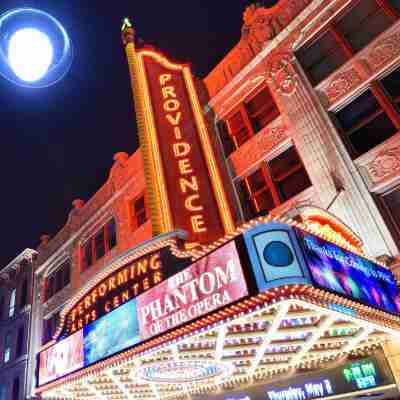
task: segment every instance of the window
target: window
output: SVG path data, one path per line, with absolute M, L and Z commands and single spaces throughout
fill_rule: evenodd
M 0 400 L 6 400 L 6 387 L 3 381 L 2 383 L 1 381 L 0 386 Z
M 345 14 L 337 17 L 320 36 L 309 45 L 302 48 L 296 53 L 299 61 L 307 73 L 312 84 L 316 85 L 328 76 L 335 70 L 342 65 L 357 52 L 369 44 L 373 39 L 392 25 L 394 21 L 400 17 L 400 9 L 398 0 L 360 0 L 353 6 L 348 8 Z
M 12 333 L 10 330 L 6 335 L 4 341 L 4 362 L 6 363 L 10 361 L 11 357 L 12 338 Z
M 43 329 L 42 340 L 42 344 L 45 344 L 51 340 L 56 330 L 58 324 L 59 314 L 60 313 L 54 313 L 48 318 L 43 320 Z
M 294 147 L 291 147 L 271 160 L 265 162 L 255 171 L 240 181 L 237 185 L 240 200 L 246 220 L 250 219 L 261 213 L 267 213 L 276 207 L 304 190 L 311 185 L 309 178 L 297 153 Z
M 398 187 L 383 195 L 382 195 L 380 199 L 382 204 L 384 208 L 385 214 L 388 218 L 389 222 L 389 226 L 395 230 L 397 234 L 397 237 L 400 237 L 400 187 Z
M 15 377 L 13 381 L 12 391 L 13 395 L 13 400 L 18 400 L 19 397 L 20 385 L 19 381 L 19 377 Z
M 15 312 L 16 304 L 16 288 L 12 289 L 10 297 L 9 310 L 9 317 L 10 317 L 14 316 Z
M 17 358 L 21 357 L 23 353 L 24 337 L 24 328 L 22 325 L 18 330 L 17 342 L 16 349 L 16 356 Z
M 256 134 L 279 115 L 279 111 L 274 101 L 268 88 L 265 87 L 243 103 L 224 121 L 219 122 L 220 132 L 220 137 L 224 147 L 225 155 L 227 157 L 235 150 Z
M 2 296 L 0 298 L 0 322 L 3 317 L 4 307 L 5 302 L 5 298 L 6 297 Z
M 27 303 L 28 293 L 28 281 L 25 277 L 21 286 L 20 305 L 20 307 L 21 309 L 25 307 Z
M 58 269 L 50 274 L 47 279 L 46 294 L 46 301 L 49 300 L 53 296 L 60 291 L 70 283 L 70 275 L 71 265 L 70 260 L 66 260 Z
M 93 265 L 96 261 L 100 259 L 112 249 L 116 246 L 117 242 L 116 227 L 115 221 L 116 220 L 112 219 L 100 229 L 81 247 L 81 270 L 83 271 L 87 269 Z
M 335 114 L 336 123 L 338 124 L 343 137 L 344 142 L 347 146 L 352 157 L 356 158 L 365 153 L 397 133 L 400 128 L 400 114 L 398 106 L 400 99 L 400 86 L 397 80 L 400 78 L 400 70 L 397 70 L 379 82 L 373 82 L 369 90 L 365 92 L 341 110 Z
M 145 196 L 143 193 L 142 195 L 138 197 L 132 201 L 132 211 L 131 209 L 132 217 L 132 229 L 134 230 L 138 228 L 145 223 L 148 219 L 147 211 L 146 206 Z

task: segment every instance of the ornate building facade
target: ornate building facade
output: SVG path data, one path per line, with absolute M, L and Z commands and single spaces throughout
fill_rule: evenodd
M 39 388 L 34 390 L 45 398 L 82 399 L 179 398 L 234 394 L 246 398 L 245 388 L 257 387 L 249 398 L 262 396 L 259 387 L 273 380 L 276 386 L 269 386 L 269 400 L 317 398 L 354 391 L 369 395 L 378 391 L 380 398 L 397 396 L 399 319 L 356 300 L 360 293 L 341 298 L 312 287 L 300 279 L 272 289 L 247 276 L 256 264 L 247 236 L 277 228 L 289 232 L 300 229 L 373 263 L 382 273 L 383 263 L 396 273 L 399 262 L 400 208 L 400 94 L 398 81 L 400 77 L 400 6 L 397 0 L 281 0 L 271 8 L 258 3 L 245 9 L 241 40 L 204 80 L 202 85 L 192 80 L 188 66 L 172 63 L 155 51 L 135 48 L 135 33 L 128 20 L 124 23 L 123 34 L 138 121 L 141 148 L 132 155 L 117 153 L 107 183 L 86 203 L 76 199 L 64 228 L 52 239 L 43 236 L 35 269 L 36 279 L 37 317 L 33 340 L 40 358 L 37 374 Z M 147 302 L 146 293 L 160 295 L 175 274 L 198 266 L 202 259 L 219 258 L 226 247 L 240 259 L 246 279 L 254 282 L 236 291 L 238 302 L 193 304 L 194 323 L 178 324 L 184 314 L 170 316 L 163 328 L 161 307 L 155 299 L 144 311 L 140 318 L 154 317 L 155 322 L 129 349 L 94 355 L 90 349 L 99 325 L 131 302 Z M 334 389 L 315 371 L 333 360 L 339 371 L 332 369 L 332 377 L 339 373 L 358 386 Z M 68 342 L 84 359 L 75 360 L 74 368 L 58 372 L 54 362 L 61 353 L 59 344 Z M 295 374 L 299 394 L 297 398 L 275 380 Z M 379 385 L 363 384 L 372 377 L 363 371 L 391 367 Z M 103 346 L 114 341 L 105 327 Z M 305 387 L 307 376 L 323 387 Z M 353 377 L 356 371 L 362 371 L 362 383 Z M 216 384 L 211 370 L 222 379 Z M 292 242 L 300 237 L 287 232 Z M 229 278 L 220 274 L 221 284 Z M 186 372 L 192 379 L 185 381 Z

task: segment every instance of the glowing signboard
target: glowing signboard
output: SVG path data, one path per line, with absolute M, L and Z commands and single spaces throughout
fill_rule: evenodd
M 190 259 L 179 259 L 172 255 L 168 247 L 143 256 L 136 260 L 125 265 L 109 275 L 84 295 L 76 304 L 67 315 L 66 320 L 66 326 L 62 336 L 64 337 L 81 329 L 117 308 L 121 305 L 143 293 L 184 268 L 190 263 Z
M 242 298 L 248 294 L 247 284 L 243 272 L 235 242 L 230 242 L 149 290 L 132 299 L 121 297 L 122 300 L 115 309 L 110 308 L 109 313 L 92 322 L 65 339 L 61 340 L 48 349 L 39 354 L 39 385 L 45 384 L 131 347 L 145 340 L 211 312 Z M 205 369 L 210 372 L 213 366 Z M 227 371 L 217 370 L 223 374 Z
M 374 356 L 365 358 L 354 361 L 350 361 L 336 367 L 318 372 L 313 372 L 305 374 L 298 374 L 297 376 L 287 379 L 275 381 L 262 385 L 256 385 L 242 390 L 230 391 L 229 394 L 225 393 L 213 395 L 209 393 L 206 395 L 192 396 L 194 400 L 265 400 L 308 400 L 344 394 L 391 384 L 394 382 L 393 377 L 387 364 L 383 357 L 377 354 Z
M 339 247 L 318 237 L 300 230 L 296 229 L 299 238 L 303 247 L 305 259 L 314 282 L 318 287 L 332 291 L 371 306 L 393 314 L 400 315 L 400 293 L 393 275 L 389 270 L 367 259 L 350 252 Z
M 160 158 L 159 162 L 162 169 L 155 171 L 158 176 L 153 178 L 148 190 L 151 190 L 163 176 L 165 182 L 164 197 L 169 200 L 159 206 L 165 208 L 164 213 L 170 213 L 173 227 L 183 229 L 188 233 L 188 242 L 209 243 L 225 234 L 224 223 L 231 223 L 230 211 L 225 198 L 224 191 L 215 163 L 213 150 L 209 141 L 207 129 L 202 116 L 197 97 L 192 76 L 188 66 L 171 63 L 163 56 L 152 51 L 144 50 L 138 53 L 139 61 L 143 66 L 141 77 L 147 85 L 149 100 L 151 104 L 151 119 L 154 124 L 153 135 L 146 135 L 152 147 L 159 149 L 153 154 L 158 154 Z M 149 122 L 150 118 L 143 120 Z
M 39 358 L 39 385 L 45 384 L 69 373 L 76 371 L 84 366 L 83 343 L 83 331 L 81 330 L 70 336 L 66 339 L 57 343 L 57 344 L 40 353 Z
M 186 269 L 165 281 L 150 291 L 138 297 L 138 316 L 142 338 L 146 339 L 178 326 L 240 299 L 248 294 L 247 285 L 243 273 L 235 243 L 232 241 L 200 260 L 196 262 Z

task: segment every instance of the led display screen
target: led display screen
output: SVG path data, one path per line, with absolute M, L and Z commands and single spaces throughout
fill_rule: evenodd
M 140 341 L 140 337 L 137 317 L 136 300 L 135 298 L 110 313 L 84 328 L 84 365 L 87 366 L 118 352 L 126 349 L 136 344 Z
M 66 339 L 61 341 L 44 351 L 40 353 L 39 360 L 39 385 L 42 385 L 84 367 L 83 342 L 83 330 L 77 332 Z
M 354 392 L 361 390 L 370 389 L 393 383 L 393 377 L 387 364 L 383 358 L 378 356 L 364 358 L 354 361 L 350 361 L 331 369 L 326 369 L 321 372 L 310 373 L 296 376 L 291 379 L 287 379 L 275 381 L 262 385 L 253 386 L 242 390 L 232 391 L 214 395 L 209 393 L 206 395 L 192 396 L 193 400 L 309 400 Z
M 189 267 L 135 298 L 129 299 L 128 293 L 124 298 L 124 293 L 109 299 L 105 302 L 109 311 L 106 315 L 87 325 L 72 335 L 39 354 L 39 385 L 45 384 L 77 370 L 97 362 L 166 331 L 171 328 L 176 327 L 240 299 L 248 294 L 247 284 L 242 269 L 235 243 L 230 242 L 212 253 L 190 265 Z
M 209 255 L 196 262 L 183 271 L 163 282 L 153 289 L 138 297 L 138 316 L 142 338 L 147 339 L 215 310 L 240 299 L 248 294 L 247 285 L 243 273 L 235 243 L 232 241 Z
M 383 267 L 367 259 L 350 252 L 339 247 L 318 237 L 300 230 L 296 229 L 304 251 L 304 256 L 314 282 L 316 286 L 340 294 L 368 305 L 396 315 L 400 315 L 400 292 L 397 287 L 395 279 L 392 273 Z

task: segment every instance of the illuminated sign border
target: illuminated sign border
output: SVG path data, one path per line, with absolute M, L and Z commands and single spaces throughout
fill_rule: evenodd
M 46 375 L 41 372 L 39 367 L 37 371 L 38 375 L 37 379 L 41 386 L 55 381 L 81 369 L 86 368 L 108 358 L 139 344 L 163 334 L 170 329 L 177 329 L 188 323 L 203 317 L 208 313 L 215 312 L 244 298 L 249 295 L 249 284 L 242 263 L 236 241 L 230 241 L 212 252 L 197 260 L 181 271 L 170 277 L 161 283 L 136 297 L 131 299 L 119 307 L 79 330 L 72 335 L 55 343 L 54 345 L 49 347 L 38 354 L 38 365 L 41 365 L 42 358 L 53 350 L 59 348 L 55 353 L 66 354 L 69 352 L 68 346 L 62 346 L 68 344 L 68 340 L 81 332 L 84 364 L 69 368 L 69 371 L 64 375 L 58 375 L 55 379 L 42 378 Z M 116 344 L 119 349 L 115 352 L 99 358 L 95 362 L 86 363 L 86 344 L 87 337 L 90 333 L 92 325 L 99 324 L 114 315 L 113 313 L 134 304 L 136 308 L 136 315 L 139 314 L 140 308 L 139 302 L 150 297 L 151 292 L 159 289 L 162 284 L 175 279 L 177 284 L 187 285 L 188 291 L 192 297 L 196 295 L 191 282 L 185 281 L 186 273 L 193 270 L 193 274 L 194 279 L 198 279 L 200 284 L 202 268 L 200 264 L 203 263 L 206 269 L 203 271 L 203 275 L 207 275 L 209 280 L 211 272 L 208 268 L 208 262 L 218 263 L 210 269 L 218 276 L 218 271 L 223 269 L 217 264 L 221 261 L 212 260 L 212 256 L 217 257 L 225 250 L 232 252 L 232 247 L 235 252 L 224 255 L 227 259 L 230 255 L 235 259 L 235 266 L 238 270 L 234 269 L 232 272 L 231 260 L 226 259 L 225 274 L 221 272 L 219 278 L 223 284 L 222 289 L 226 290 L 235 291 L 230 293 L 233 297 L 227 302 L 223 304 L 216 302 L 214 298 L 215 294 L 219 292 L 218 280 L 214 286 L 218 290 L 208 294 L 204 298 L 199 298 L 198 303 L 193 302 L 188 306 L 195 306 L 197 314 L 179 322 L 173 326 L 155 333 L 145 336 L 143 323 L 138 316 L 135 321 L 141 338 L 128 346 Z M 197 303 L 208 304 L 208 295 L 212 295 L 214 304 L 208 308 Z M 177 310 L 181 317 L 184 308 Z M 176 297 L 182 299 L 182 293 Z M 146 306 L 146 300 L 141 306 Z M 238 282 L 239 288 L 235 287 Z
M 225 233 L 234 233 L 235 225 L 216 159 L 215 154 L 204 118 L 189 65 L 172 63 L 166 57 L 152 50 L 144 49 L 137 52 L 135 45 L 135 30 L 128 24 L 124 24 L 122 31 L 122 36 L 127 56 L 135 104 L 139 135 L 142 149 L 146 177 L 149 190 L 149 201 L 153 230 L 154 234 L 164 233 L 172 230 L 174 226 L 169 195 L 167 189 L 166 177 L 157 136 L 157 130 L 149 83 L 145 67 L 145 57 L 149 57 L 166 69 L 182 73 L 197 132 L 197 136 L 200 142 L 200 147 L 211 183 L 222 228 Z

